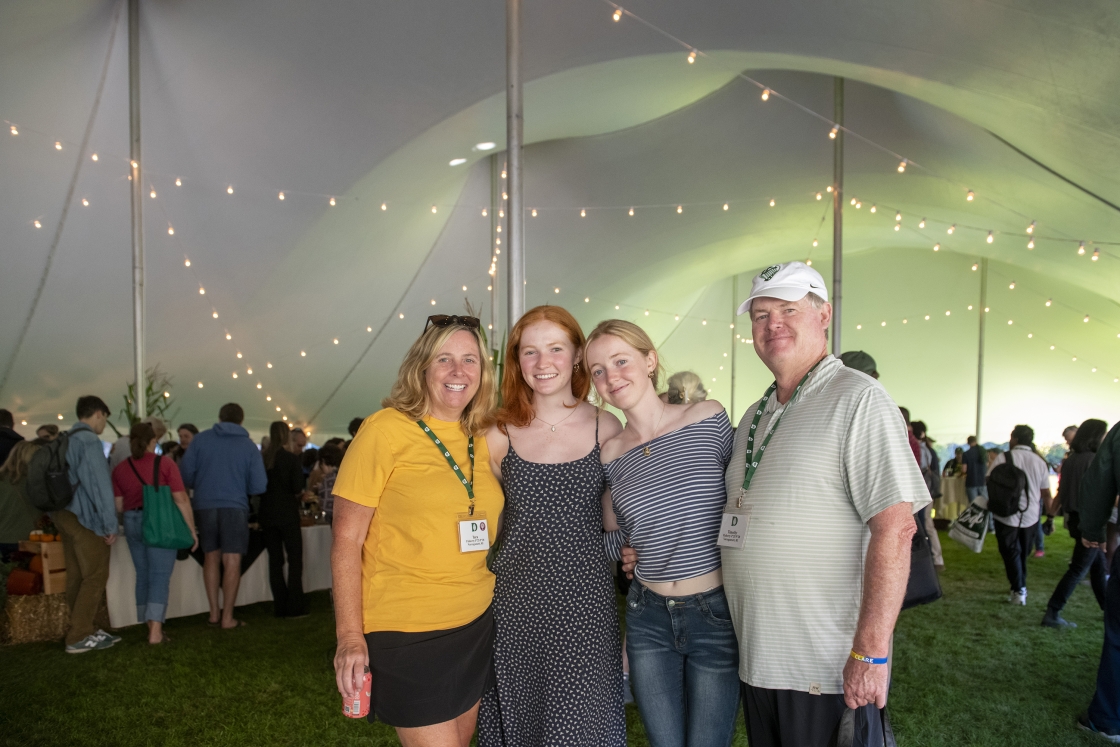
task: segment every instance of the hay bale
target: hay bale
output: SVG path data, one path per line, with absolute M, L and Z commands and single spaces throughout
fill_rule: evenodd
M 7 643 L 16 644 L 23 643 L 59 641 L 63 639 L 69 626 L 69 611 L 64 594 L 41 594 L 30 596 L 8 596 L 4 609 L 7 625 Z

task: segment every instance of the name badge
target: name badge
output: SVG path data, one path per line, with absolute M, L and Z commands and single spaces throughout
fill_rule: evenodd
M 725 512 L 722 516 L 720 531 L 717 546 L 735 549 L 742 549 L 746 536 L 750 520 L 750 513 L 735 513 Z
M 488 521 L 484 513 L 476 513 L 475 515 L 466 518 L 461 514 L 458 522 L 460 549 L 462 553 L 486 551 L 490 550 L 490 544 L 488 530 Z

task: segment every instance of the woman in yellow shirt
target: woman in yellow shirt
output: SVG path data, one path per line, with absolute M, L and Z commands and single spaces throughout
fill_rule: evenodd
M 483 346 L 477 318 L 440 315 L 430 317 L 423 333 L 407 353 L 383 410 L 367 418 L 347 451 L 334 484 L 332 571 L 338 641 L 335 662 L 338 689 L 349 700 L 357 694 L 366 665 L 373 677 L 370 714 L 395 727 L 403 745 L 467 747 L 474 732 L 481 695 L 494 684 L 492 661 L 494 625 L 491 609 L 495 577 L 486 567 L 487 551 L 496 538 L 498 519 L 505 503 L 501 488 L 491 471 L 484 432 L 490 421 L 496 397 L 493 371 Z

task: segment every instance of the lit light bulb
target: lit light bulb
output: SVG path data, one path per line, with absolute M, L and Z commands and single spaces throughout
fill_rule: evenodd
M 1085 315 L 1084 319 L 1083 317 L 1083 322 L 1086 323 L 1088 323 L 1090 319 L 1089 315 Z
M 926 219 L 923 217 L 919 222 L 918 227 L 923 230 L 926 226 Z
M 433 307 L 434 306 L 437 304 L 436 300 L 431 298 L 430 303 Z
M 88 198 L 84 198 L 81 200 L 83 207 L 88 207 L 90 203 L 89 202 Z
M 989 231 L 986 239 L 987 243 L 992 244 L 994 241 L 994 236 L 992 231 Z
M 398 317 L 400 318 L 398 319 L 404 319 L 404 315 L 403 313 L 399 313 Z
M 185 267 L 189 267 L 191 266 L 191 262 L 188 258 L 184 258 L 184 265 Z
M 947 230 L 947 234 L 952 235 L 956 229 L 956 225 L 952 224 Z
M 306 357 L 306 352 L 301 350 L 300 354 L 302 358 L 303 357 Z
M 975 263 L 974 263 L 971 268 L 973 271 L 977 271 L 979 269 L 979 265 Z
M 895 232 L 900 231 L 900 224 L 896 223 L 894 227 Z
M 855 205 L 856 209 L 861 209 L 862 207 L 862 202 L 858 201 L 857 201 Z
M 887 323 L 885 322 L 887 321 L 882 321 L 881 323 L 881 327 L 885 327 Z
M 137 161 L 134 160 L 130 162 L 130 164 L 132 169 L 138 169 L 139 165 Z
M 689 64 L 693 64 L 695 62 L 697 55 L 697 50 L 694 49 L 690 51 L 687 59 Z
M 268 369 L 272 369 L 273 367 L 273 366 L 269 361 L 268 363 L 267 361 L 266 366 Z
M 707 320 L 705 319 L 703 320 L 702 321 L 702 325 L 706 325 L 707 324 Z
M 233 372 L 232 374 L 232 378 L 236 379 L 238 378 L 238 374 L 237 372 Z
M 60 141 L 56 141 L 54 145 L 54 146 L 56 150 L 61 151 L 62 149 L 62 145 Z
M 487 217 L 488 215 L 488 210 L 484 207 L 481 211 L 481 216 L 483 217 Z
M 553 289 L 555 294 L 559 294 L 561 288 L 557 287 Z
M 203 388 L 204 386 L 203 382 L 199 381 L 197 384 L 198 388 Z
M 24 426 L 28 425 L 27 424 L 27 421 L 25 420 L 21 420 L 21 424 Z
M 826 191 L 829 193 L 832 193 L 833 191 L 833 187 L 834 186 L 830 185 L 826 187 Z
M 1086 242 L 1083 241 L 1079 242 L 1078 255 L 1084 255 L 1085 253 L 1085 243 Z
M 1032 249 L 1035 247 L 1035 243 L 1033 238 L 1031 238 L 1028 242 L 1027 247 L 1028 249 Z
M 760 99 L 763 101 L 767 101 L 769 98 L 771 93 L 770 89 L 767 88 L 762 91 Z
M 205 291 L 204 287 L 200 286 L 199 289 L 199 294 L 201 295 L 205 295 Z
M 437 206 L 432 204 L 431 211 L 433 214 L 437 213 Z
M 266 401 L 269 401 L 269 403 L 272 399 L 270 395 L 266 395 Z
M 812 266 L 812 261 L 811 259 L 807 259 L 806 261 L 806 265 L 808 266 Z
M 99 157 L 97 153 L 93 153 L 92 155 L 91 153 L 91 160 L 95 162 L 99 161 Z
M 854 197 L 850 199 L 850 205 L 854 206 L 855 205 L 857 201 Z
M 537 217 L 538 213 L 537 208 L 536 210 L 535 208 L 531 210 L 531 216 L 533 217 Z
M 969 305 L 966 309 L 970 311 L 973 310 L 973 306 L 971 305 Z
M 678 205 L 676 211 L 679 214 L 683 213 L 683 207 L 682 205 Z
M 231 334 L 227 332 L 225 336 L 225 337 L 227 340 L 227 341 L 232 339 L 232 338 Z
M 900 222 L 902 220 L 902 216 L 901 212 L 896 212 L 896 214 L 895 218 L 896 222 Z
M 1026 232 L 1029 234 L 1033 234 L 1033 232 L 1036 226 L 1036 222 L 1032 221 L 1028 227 L 1026 228 Z
M 1016 286 L 1016 284 L 1013 280 L 1009 285 L 1009 289 L 1014 290 Z
M 234 191 L 232 185 L 231 185 L 227 187 L 227 194 L 233 195 Z
M 176 178 L 175 182 L 175 186 L 180 187 L 182 186 L 182 182 L 181 178 Z
M 908 319 L 903 319 L 902 322 L 903 324 L 907 324 L 908 323 Z
M 256 385 L 257 390 L 258 389 L 262 389 L 262 385 L 259 381 Z
M 18 128 L 14 125 L 11 125 L 10 128 L 11 135 L 16 136 L 19 134 Z
M 459 157 L 453 159 L 449 162 L 449 166 L 455 167 L 466 163 L 468 159 Z
M 275 408 L 277 412 L 279 412 L 281 411 L 281 407 L 280 406 L 276 406 Z
M 238 359 L 242 359 L 243 356 L 241 352 L 237 351 L 236 356 Z
M 469 288 L 465 285 L 463 285 L 462 288 L 463 291 L 467 291 L 468 289 Z M 368 328 L 367 331 L 370 331 Z
M 248 375 L 252 375 L 253 372 L 251 367 L 250 367 L 248 368 L 247 369 L 247 373 Z
M 870 209 L 871 214 L 872 213 L 876 213 L 877 211 L 877 205 L 873 204 Z
M 40 220 L 37 219 L 33 221 L 33 226 L 38 229 L 42 227 L 42 224 Z
M 499 218 L 503 218 L 505 217 L 504 210 L 500 209 L 499 212 L 498 216 Z
M 584 300 L 585 303 L 589 303 L 590 300 L 589 297 L 585 297 Z
M 628 212 L 628 215 L 632 217 L 633 215 L 634 217 L 635 212 L 633 207 L 631 207 Z
M 862 329 L 862 325 L 861 324 L 857 324 L 856 327 L 857 330 L 861 330 Z
M 951 312 L 947 310 L 945 313 L 946 316 L 950 316 L 951 314 Z
M 1029 338 L 1027 339 L 1032 339 L 1033 337 L 1033 333 L 1028 333 L 1027 337 Z
M 1008 320 L 1007 324 L 1010 325 L 1014 324 L 1013 323 L 1013 320 Z
M 898 173 L 904 173 L 908 162 L 904 159 L 902 160 L 897 168 Z
M 728 211 L 729 209 L 729 205 L 728 203 L 724 203 L 723 208 L 724 211 Z
M 488 285 L 487 287 L 487 291 L 491 291 L 493 290 L 493 286 L 492 285 Z
M 817 192 L 815 196 L 816 200 L 818 200 L 818 201 L 822 200 L 822 193 L 818 192 Z
M 168 234 L 170 235 L 174 235 L 174 229 L 170 224 L 168 227 Z
M 151 199 L 155 199 L 157 197 L 157 193 L 155 189 L 153 187 L 150 192 L 150 197 Z
M 973 191 L 969 190 L 967 193 L 966 198 L 967 201 L 973 201 L 973 200 L 975 196 Z
M 930 315 L 925 315 L 924 318 L 926 321 L 930 320 Z
M 502 199 L 505 200 L 503 201 L 508 200 L 508 193 L 504 192 L 502 194 Z
M 612 17 L 615 22 L 620 22 L 622 15 L 622 11 L 620 8 L 613 11 Z
M 829 133 L 829 139 L 835 139 L 839 131 L 839 127 L 834 125 Z
M 283 421 L 288 421 L 288 417 L 285 415 L 281 417 Z
M 286 194 L 282 191 L 278 193 L 278 199 L 282 201 L 286 199 L 285 195 Z
M 334 206 L 336 206 L 337 202 L 336 203 L 336 198 L 332 196 L 332 197 L 329 198 L 329 205 L 333 207 Z
M 338 345 L 339 343 L 339 339 L 337 338 L 333 338 L 333 344 Z
M 817 247 L 819 242 L 818 243 L 818 239 L 814 238 L 812 242 L 812 246 L 815 247 Z
M 674 315 L 674 319 L 675 321 L 679 321 L 680 320 L 680 316 L 678 315 Z
M 616 304 L 615 307 L 616 310 L 619 310 L 620 308 L 620 306 Z
M 1046 308 L 1047 307 L 1050 307 L 1052 304 L 1052 299 L 1048 299 L 1045 303 Z
M 774 207 L 776 204 L 775 198 L 774 200 L 773 198 L 769 200 L 769 205 L 770 207 Z
M 503 169 L 500 176 L 501 176 L 502 179 L 506 179 L 507 178 L 507 174 L 506 170 Z
M 1095 262 L 1099 260 L 1099 249 L 1094 249 L 1094 251 L 1091 257 L 1091 260 Z
M 581 209 L 580 213 L 580 217 L 582 218 L 586 217 L 586 211 L 585 209 Z
M 936 252 L 940 250 L 940 245 L 939 243 L 935 243 L 932 250 Z
M 381 205 L 381 209 L 382 211 L 386 211 L 387 209 L 387 204 L 383 202 Z
M 217 319 L 219 318 L 219 315 L 217 311 L 213 311 L 212 314 L 212 318 Z
M 650 313 L 648 309 L 644 311 L 644 315 L 648 317 Z

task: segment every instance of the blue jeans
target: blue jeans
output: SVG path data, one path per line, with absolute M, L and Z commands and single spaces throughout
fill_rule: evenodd
M 1089 719 L 1097 729 L 1114 734 L 1120 733 L 1120 551 L 1113 555 L 1110 575 L 1106 586 L 1104 608 L 1104 639 L 1096 683 L 1096 691 L 1088 710 Z
M 982 495 L 986 499 L 988 498 L 987 485 L 971 487 L 966 487 L 966 493 L 968 501 L 970 504 L 975 500 L 978 495 Z
M 722 587 L 695 595 L 676 597 L 665 597 L 651 591 L 635 579 L 627 596 L 626 625 L 631 684 L 651 747 L 728 747 L 733 737 L 740 695 L 738 647 L 727 601 Z
M 143 541 L 143 510 L 134 510 L 124 512 L 125 535 L 136 572 L 135 594 L 138 620 L 162 622 L 165 620 L 170 581 L 176 560 L 177 551 L 173 549 L 156 548 L 146 546 Z

